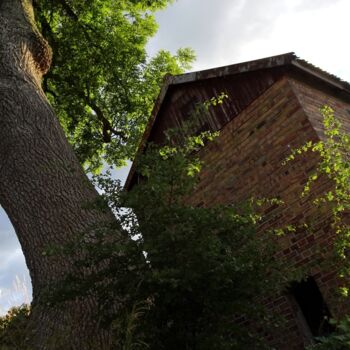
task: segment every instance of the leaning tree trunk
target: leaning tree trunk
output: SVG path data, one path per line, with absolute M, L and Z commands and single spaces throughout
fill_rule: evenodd
M 50 245 L 63 245 L 73 240 L 77 234 L 91 230 L 99 223 L 114 220 L 112 215 L 86 208 L 86 204 L 95 200 L 97 193 L 86 177 L 72 149 L 67 141 L 56 117 L 47 101 L 41 88 L 41 79 L 50 66 L 51 53 L 49 47 L 36 28 L 31 0 L 0 0 L 0 202 L 9 216 L 21 244 L 31 276 L 33 287 L 33 298 L 31 320 L 31 337 L 34 341 L 33 349 L 108 349 L 110 340 L 109 332 L 99 330 L 95 313 L 98 307 L 97 303 L 91 298 L 81 301 L 68 302 L 62 305 L 47 307 L 41 302 L 43 292 L 72 270 L 72 265 L 77 256 L 63 258 L 46 256 L 43 252 Z

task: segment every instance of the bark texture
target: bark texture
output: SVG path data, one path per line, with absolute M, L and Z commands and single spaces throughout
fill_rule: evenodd
M 113 215 L 86 208 L 86 204 L 93 202 L 97 194 L 85 175 L 64 135 L 63 131 L 41 88 L 41 78 L 49 69 L 51 57 L 50 48 L 35 27 L 31 0 L 0 0 L 0 198 L 0 203 L 8 214 L 20 241 L 31 276 L 33 287 L 33 302 L 31 328 L 35 349 L 109 349 L 109 331 L 99 331 L 95 315 L 98 305 L 91 299 L 80 302 L 72 302 L 56 307 L 44 307 L 41 302 L 42 291 L 58 281 L 71 270 L 74 257 L 64 259 L 57 257 L 48 257 L 43 253 L 48 246 L 54 244 L 65 244 L 71 241 L 77 234 L 91 230 L 98 224 L 113 221 Z

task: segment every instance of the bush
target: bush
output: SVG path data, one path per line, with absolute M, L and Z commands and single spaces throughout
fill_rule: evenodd
M 27 326 L 30 312 L 30 306 L 25 304 L 19 307 L 14 307 L 9 310 L 5 316 L 0 317 L 0 350 L 21 350 L 25 349 L 25 330 Z

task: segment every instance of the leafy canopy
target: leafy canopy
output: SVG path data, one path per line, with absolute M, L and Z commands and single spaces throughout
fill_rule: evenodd
M 103 191 L 102 200 L 95 203 L 100 209 L 111 208 L 118 214 L 120 232 L 125 239 L 120 239 L 120 234 L 116 235 L 113 226 L 97 227 L 93 235 L 82 233 L 71 246 L 53 249 L 51 254 L 69 254 L 70 250 L 79 251 L 83 259 L 76 263 L 76 272 L 69 275 L 48 293 L 51 304 L 92 294 L 98 298 L 100 307 L 98 316 L 103 325 L 114 330 L 114 349 L 220 349 L 265 348 L 258 335 L 243 322 L 244 316 L 266 329 L 277 327 L 270 312 L 265 309 L 260 295 L 266 296 L 281 291 L 291 276 L 274 257 L 276 246 L 272 231 L 259 235 L 256 230 L 261 216 L 253 211 L 252 205 L 239 206 L 193 207 L 186 200 L 197 184 L 201 165 L 197 152 L 216 136 L 208 131 L 188 137 L 178 137 L 174 146 L 175 131 L 168 133 L 167 143 L 161 147 L 149 144 L 145 153 L 139 158 L 138 171 L 143 180 L 126 194 L 118 182 L 105 175 L 96 177 L 99 186 Z M 83 276 L 79 272 L 81 268 L 92 273 Z
M 146 43 L 156 33 L 157 27 L 154 12 L 165 7 L 171 1 L 167 0 L 58 0 L 37 0 L 33 2 L 39 28 L 53 50 L 53 60 L 51 69 L 44 79 L 43 87 L 59 118 L 68 138 L 80 160 L 90 170 L 96 170 L 102 165 L 102 161 L 121 165 L 125 159 L 132 157 L 151 111 L 155 99 L 159 91 L 159 87 L 165 74 L 178 74 L 189 68 L 195 53 L 190 49 L 180 49 L 175 56 L 166 51 L 160 51 L 157 56 L 150 59 L 146 53 Z

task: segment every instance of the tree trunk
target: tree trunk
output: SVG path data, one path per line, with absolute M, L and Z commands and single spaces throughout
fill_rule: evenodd
M 33 298 L 31 320 L 31 337 L 34 341 L 33 349 L 108 349 L 110 341 L 109 331 L 99 330 L 95 313 L 98 307 L 97 303 L 91 298 L 83 301 L 68 302 L 60 306 L 45 307 L 41 301 L 43 292 L 72 270 L 72 265 L 77 256 L 68 258 L 48 257 L 44 252 L 49 245 L 63 245 L 71 241 L 80 233 L 91 231 L 96 225 L 114 220 L 112 214 L 86 208 L 86 204 L 94 201 L 98 195 L 86 176 L 65 137 L 61 127 L 41 88 L 41 79 L 50 67 L 51 53 L 49 47 L 36 28 L 31 0 L 0 0 L 0 184 L 0 202 L 9 216 L 21 244 L 30 273 L 33 286 Z

